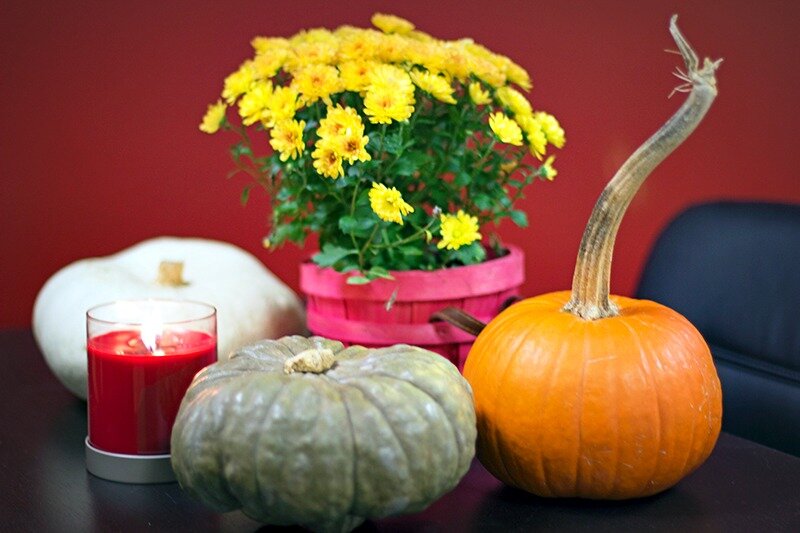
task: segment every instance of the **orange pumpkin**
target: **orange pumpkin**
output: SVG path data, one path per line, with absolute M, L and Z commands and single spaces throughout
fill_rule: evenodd
M 621 499 L 651 495 L 672 486 L 707 459 L 717 441 L 721 421 L 721 389 L 709 350 L 700 333 L 681 315 L 658 303 L 608 295 L 613 244 L 625 209 L 648 174 L 691 133 L 704 116 L 716 94 L 715 71 L 719 64 L 706 59 L 702 66 L 672 19 L 670 29 L 686 61 L 687 73 L 683 75 L 692 92 L 678 112 L 625 163 L 598 200 L 581 242 L 572 291 L 557 292 L 525 300 L 506 309 L 481 331 L 467 359 L 463 374 L 473 387 L 478 421 L 477 456 L 489 471 L 504 482 L 541 496 Z

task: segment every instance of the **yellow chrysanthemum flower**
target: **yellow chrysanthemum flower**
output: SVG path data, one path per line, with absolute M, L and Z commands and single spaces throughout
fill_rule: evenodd
M 461 210 L 459 210 L 456 215 L 444 214 L 440 215 L 440 220 L 441 224 L 440 233 L 443 239 L 436 245 L 440 249 L 457 250 L 462 246 L 470 244 L 482 238 L 482 236 L 479 232 L 478 217 L 468 215 Z
M 512 119 L 502 113 L 498 112 L 490 114 L 489 121 L 489 126 L 501 142 L 518 146 L 522 146 L 523 142 L 522 131 L 519 125 Z
M 477 105 L 485 105 L 491 103 L 492 99 L 488 91 L 484 90 L 478 82 L 473 82 L 469 84 L 468 90 L 471 100 Z
M 497 88 L 506 85 L 506 77 L 504 69 L 499 68 L 496 64 L 491 61 L 492 53 L 483 46 L 468 40 L 466 40 L 463 45 L 466 50 L 471 54 L 470 61 L 470 68 L 472 73 L 492 87 Z
M 367 91 L 364 101 L 364 112 L 368 116 L 371 123 L 389 124 L 393 121 L 405 121 L 412 115 L 414 108 L 413 104 L 415 103 L 413 96 L 398 92 L 390 88 L 381 86 L 375 87 L 371 86 Z
M 406 34 L 414 30 L 415 28 L 414 24 L 405 19 L 389 14 L 375 13 L 371 19 L 372 24 L 383 32 L 388 33 Z
M 404 49 L 404 61 L 411 64 L 420 65 L 430 72 L 437 73 L 446 72 L 446 68 L 447 58 L 441 45 L 437 42 L 407 40 Z
M 371 28 L 367 28 L 367 29 L 354 26 L 348 24 L 344 24 L 336 28 L 332 33 L 334 37 L 341 40 L 346 39 L 364 32 L 379 33 L 375 30 Z
M 364 112 L 369 118 L 372 123 L 388 124 L 393 121 L 403 121 L 408 119 L 413 112 L 415 103 L 414 96 L 414 86 L 407 72 L 400 68 L 392 65 L 383 64 L 375 68 L 370 75 L 370 84 L 367 88 L 364 100 Z
M 452 96 L 454 91 L 453 87 L 447 79 L 441 76 L 428 72 L 413 70 L 410 74 L 412 81 L 422 90 L 430 94 L 439 101 L 450 104 L 455 104 L 456 100 Z
M 501 104 L 508 109 L 513 112 L 515 116 L 526 115 L 531 115 L 532 111 L 531 104 L 523 94 L 509 86 L 505 86 L 497 89 L 495 93 Z
M 291 41 L 291 46 L 285 60 L 285 69 L 292 73 L 306 66 L 314 64 L 323 64 L 332 65 L 336 63 L 336 56 L 338 45 L 338 40 L 330 34 L 330 39 L 326 38 L 320 38 L 316 40 L 310 37 L 306 40 L 293 38 Z
M 408 57 L 409 53 L 408 49 L 410 42 L 407 38 L 396 34 L 379 34 L 376 44 L 376 58 L 388 63 L 402 63 L 408 61 Z
M 362 121 L 356 110 L 350 107 L 342 107 L 339 103 L 336 106 L 328 108 L 325 118 L 321 119 L 320 124 L 317 130 L 317 135 L 324 140 L 342 135 L 347 131 L 351 131 L 363 136 L 364 126 Z
M 555 156 L 549 156 L 542 166 L 540 168 L 540 172 L 547 180 L 552 181 L 558 173 L 556 169 L 552 167 L 552 163 L 554 162 Z
M 514 63 L 507 57 L 503 55 L 494 53 L 487 50 L 485 57 L 501 71 L 508 82 L 508 71 L 514 71 Z
M 257 55 L 258 54 L 263 54 L 273 52 L 276 50 L 288 50 L 290 46 L 288 39 L 279 37 L 271 37 L 257 36 L 252 39 L 250 43 Z
M 252 85 L 249 90 L 239 101 L 239 114 L 242 119 L 242 123 L 247 126 L 263 120 L 268 115 L 270 102 L 273 94 L 273 88 L 270 82 L 261 81 Z
M 305 126 L 305 121 L 285 120 L 276 124 L 274 128 L 270 131 L 270 144 L 274 150 L 280 152 L 280 161 L 286 161 L 290 158 L 295 159 L 304 151 L 305 145 L 303 138 L 303 133 Z
M 344 90 L 356 92 L 362 92 L 369 86 L 371 73 L 378 64 L 377 62 L 369 60 L 353 60 L 340 63 L 338 67 Z
M 252 84 L 255 80 L 256 74 L 251 61 L 247 61 L 241 65 L 239 69 L 225 78 L 221 97 L 226 100 L 228 104 L 232 104 L 239 96 L 247 92 Z
M 268 103 L 262 122 L 266 127 L 272 127 L 279 122 L 285 120 L 293 119 L 296 111 L 302 107 L 302 103 L 298 99 L 298 93 L 293 87 L 279 87 L 274 89 Z
M 319 64 L 313 64 L 304 67 L 295 73 L 291 86 L 297 90 L 301 97 L 302 104 L 309 104 L 321 99 L 327 104 L 331 105 L 330 95 L 334 94 L 344 89 L 339 75 L 339 71 L 334 66 Z
M 289 39 L 290 44 L 293 46 L 300 44 L 313 43 L 317 43 L 335 47 L 338 41 L 338 37 L 330 30 L 326 28 L 311 28 L 313 29 L 301 30 Z
M 276 50 L 263 53 L 258 53 L 253 60 L 253 67 L 256 72 L 258 77 L 265 80 L 273 77 L 282 68 L 288 53 L 286 50 Z
M 342 158 L 337 153 L 328 143 L 318 142 L 315 149 L 312 153 L 313 165 L 318 174 L 335 179 L 344 175 L 343 164 Z
M 548 142 L 552 144 L 558 148 L 562 148 L 565 143 L 565 133 L 558 121 L 554 116 L 544 112 L 538 112 L 533 115 L 540 123 Z
M 427 67 L 429 71 L 441 72 L 466 84 L 472 72 L 472 55 L 466 48 L 464 43 L 468 41 L 463 39 L 459 41 L 434 41 L 428 53 L 429 57 L 423 59 L 420 63 Z
M 529 148 L 531 153 L 540 160 L 546 152 L 547 138 L 543 129 L 542 124 L 536 117 L 529 115 L 523 115 L 516 118 L 517 121 L 527 137 Z
M 378 64 L 370 74 L 370 86 L 390 88 L 400 92 L 408 92 L 413 94 L 414 88 L 412 81 L 408 74 L 404 69 L 394 65 L 386 64 Z
M 373 59 L 377 53 L 377 48 L 379 40 L 379 34 L 373 30 L 364 30 L 353 28 L 349 31 L 337 31 L 336 34 L 340 39 L 337 52 L 337 58 L 339 63 L 350 61 L 361 61 Z
M 262 79 L 269 79 L 273 77 L 283 65 L 290 49 L 289 41 L 283 38 L 265 37 L 256 37 L 250 41 L 255 52 L 255 56 L 253 60 L 253 67 L 256 71 L 256 75 Z
M 465 38 L 460 41 L 465 47 L 475 58 L 479 58 L 488 59 L 494 55 L 492 52 L 482 45 L 474 42 L 471 38 Z
M 218 131 L 225 117 L 227 105 L 219 99 L 216 103 L 209 105 L 200 125 L 199 129 L 205 133 L 212 134 Z
M 414 30 L 403 35 L 411 39 L 425 42 L 437 40 L 429 34 L 426 33 L 419 30 Z
M 338 105 L 334 107 L 329 107 L 325 118 L 321 119 L 317 134 L 320 139 L 317 143 L 317 147 L 323 147 L 331 149 L 343 160 L 352 164 L 358 161 L 368 161 L 372 158 L 366 149 L 370 137 L 364 135 L 364 126 L 361 118 L 354 109 Z
M 402 195 L 395 187 L 387 188 L 385 185 L 373 182 L 372 187 L 369 193 L 370 204 L 373 211 L 380 218 L 385 221 L 392 222 L 403 225 L 403 216 L 408 214 L 414 212 L 414 208 L 403 200 Z
M 530 90 L 532 88 L 532 84 L 529 75 L 526 70 L 517 64 L 510 60 L 509 61 L 505 71 L 507 79 L 511 82 L 516 84 L 526 90 Z
M 503 174 L 508 175 L 512 173 L 516 169 L 519 167 L 519 162 L 515 160 L 511 160 L 513 161 L 508 161 L 500 164 L 500 170 Z
M 488 61 L 482 58 L 473 58 L 471 62 L 471 67 L 473 74 L 492 87 L 497 88 L 505 85 L 506 81 L 505 75 L 498 69 Z
M 369 141 L 369 137 L 361 134 L 358 130 L 347 129 L 341 134 L 328 140 L 331 146 L 342 159 L 353 165 L 357 161 L 367 161 L 371 160 L 370 154 L 366 151 L 366 147 Z

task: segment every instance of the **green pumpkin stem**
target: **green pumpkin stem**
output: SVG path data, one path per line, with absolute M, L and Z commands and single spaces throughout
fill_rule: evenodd
M 287 359 L 284 364 L 284 374 L 291 374 L 297 372 L 321 374 L 332 368 L 336 360 L 332 350 L 324 348 L 312 348 L 299 353 Z
M 673 15 L 670 22 L 670 31 L 686 64 L 687 72 L 678 71 L 677 76 L 685 82 L 672 92 L 689 92 L 689 96 L 676 113 L 652 136 L 633 153 L 612 178 L 601 194 L 592 212 L 581 241 L 574 274 L 571 299 L 563 309 L 583 319 L 592 320 L 619 315 L 618 307 L 610 300 L 610 273 L 614 243 L 622 219 L 629 204 L 649 174 L 676 148 L 691 134 L 703 118 L 717 95 L 715 72 L 722 60 L 712 61 L 706 57 L 701 67 L 696 54 L 676 25 L 677 16 Z

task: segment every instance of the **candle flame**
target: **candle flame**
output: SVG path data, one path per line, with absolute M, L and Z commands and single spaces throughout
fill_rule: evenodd
M 163 333 L 163 327 L 160 320 L 156 317 L 149 317 L 141 324 L 140 335 L 141 341 L 150 353 L 154 355 L 164 355 L 164 351 L 160 349 L 158 340 Z

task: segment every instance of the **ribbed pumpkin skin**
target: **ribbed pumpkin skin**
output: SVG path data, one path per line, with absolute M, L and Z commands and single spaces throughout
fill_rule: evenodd
M 561 310 L 571 296 L 569 291 L 545 294 L 515 304 L 496 317 L 479 335 L 467 359 L 463 374 L 473 387 L 478 423 L 478 458 L 489 471 L 504 482 L 540 496 L 622 499 L 652 495 L 674 485 L 708 458 L 716 442 L 721 426 L 721 389 L 708 347 L 699 332 L 681 315 L 658 303 L 621 297 L 611 297 L 620 308 L 620 316 L 588 321 Z
M 172 464 L 181 487 L 220 512 L 240 508 L 253 519 L 272 524 L 298 524 L 320 531 L 350 530 L 366 518 L 421 510 L 455 486 L 468 469 L 474 454 L 476 431 L 471 389 L 453 365 L 435 353 L 404 345 L 374 350 L 356 346 L 344 349 L 341 343 L 320 338 L 292 336 L 251 345 L 198 373 L 183 400 L 172 434 Z M 284 360 L 311 348 L 332 349 L 337 363 L 324 374 L 304 373 L 284 374 Z

